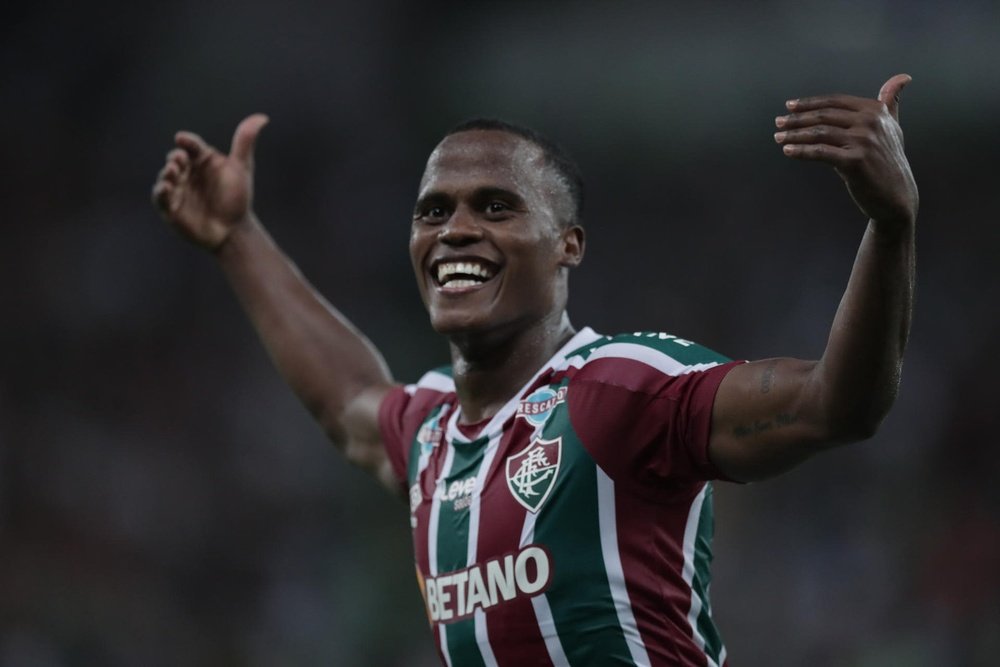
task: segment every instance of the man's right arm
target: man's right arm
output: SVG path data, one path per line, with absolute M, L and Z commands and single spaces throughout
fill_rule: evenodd
M 267 118 L 257 114 L 244 120 L 237 129 L 228 155 L 208 146 L 199 136 L 185 132 L 176 134 L 176 148 L 170 152 L 153 188 L 153 201 L 165 219 L 186 238 L 213 253 L 278 370 L 335 443 L 353 463 L 370 472 L 393 491 L 399 488 L 381 443 L 378 424 L 380 402 L 394 383 L 379 352 L 347 319 L 323 299 L 273 241 L 252 211 L 253 145 Z

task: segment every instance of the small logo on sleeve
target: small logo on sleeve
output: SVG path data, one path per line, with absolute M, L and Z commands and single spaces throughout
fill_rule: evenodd
M 420 446 L 421 455 L 425 456 L 429 454 L 433 448 L 439 445 L 443 436 L 443 429 L 440 423 L 441 417 L 441 412 L 438 413 L 428 418 L 420 427 L 416 435 L 416 439 Z

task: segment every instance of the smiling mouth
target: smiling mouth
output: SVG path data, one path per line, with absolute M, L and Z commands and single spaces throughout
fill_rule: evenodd
M 477 259 L 467 259 L 463 260 L 442 260 L 434 263 L 431 268 L 431 275 L 436 286 L 443 291 L 464 291 L 481 286 L 496 276 L 499 271 L 499 267 L 493 263 Z

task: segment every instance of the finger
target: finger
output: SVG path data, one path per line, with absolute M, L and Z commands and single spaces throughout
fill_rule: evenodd
M 197 134 L 185 131 L 180 131 L 175 136 L 175 144 L 186 152 L 192 161 L 197 162 L 204 159 L 210 154 L 213 149 Z
M 885 104 L 893 117 L 898 121 L 899 117 L 899 95 L 901 91 L 913 78 L 907 74 L 897 74 L 886 81 L 881 88 L 877 96 L 878 100 Z
M 266 115 L 258 113 L 245 118 L 237 127 L 234 134 L 229 155 L 248 166 L 252 165 L 254 146 L 261 129 L 270 121 Z
M 827 125 L 845 128 L 851 127 L 856 121 L 856 112 L 834 108 L 823 108 L 816 110 L 779 116 L 775 117 L 775 125 L 780 129 L 788 130 L 817 125 Z
M 179 148 L 175 148 L 168 152 L 166 158 L 167 162 L 176 164 L 179 168 L 183 169 L 189 166 L 190 161 L 187 152 Z
M 839 94 L 825 95 L 793 99 L 787 100 L 785 104 L 786 108 L 795 112 L 807 111 L 826 107 L 858 111 L 873 102 L 868 98 Z
M 180 170 L 174 162 L 168 162 L 160 171 L 158 174 L 158 180 L 168 182 L 175 185 L 178 181 L 180 176 Z
M 822 125 L 818 125 L 803 129 L 784 131 L 780 131 L 774 134 L 775 141 L 780 144 L 808 144 L 825 143 L 834 146 L 845 146 L 848 142 L 848 135 L 844 128 Z
M 827 144 L 787 144 L 782 147 L 783 154 L 791 158 L 796 159 L 825 162 L 837 167 L 848 167 L 853 162 L 854 154 L 851 150 Z
M 174 190 L 172 185 L 162 180 L 158 180 L 154 185 L 152 189 L 151 198 L 154 205 L 157 209 L 164 213 L 170 212 L 172 203 L 172 197 Z
M 184 181 L 189 177 L 191 165 L 189 156 L 187 152 L 178 148 L 169 152 L 167 156 L 167 161 L 164 170 L 161 174 L 168 174 L 167 167 L 170 168 L 169 172 L 171 182 L 176 184 Z

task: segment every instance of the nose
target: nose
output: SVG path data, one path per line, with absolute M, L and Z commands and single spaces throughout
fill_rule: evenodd
M 438 240 L 448 245 L 459 246 L 469 245 L 483 239 L 483 231 L 473 212 L 462 206 L 457 208 L 448 220 L 441 227 L 438 233 Z

